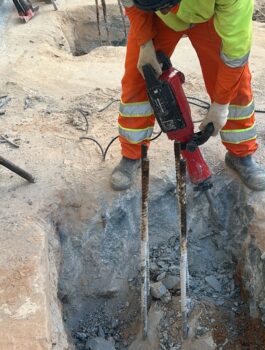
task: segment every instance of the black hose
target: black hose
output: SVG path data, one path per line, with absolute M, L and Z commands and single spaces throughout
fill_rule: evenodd
M 79 138 L 81 139 L 79 140 L 86 139 L 90 140 L 94 142 L 98 145 L 99 149 L 100 148 L 103 159 L 103 160 L 105 159 L 104 154 L 105 152 L 103 148 L 99 142 L 94 138 L 92 137 L 83 136 Z M 112 139 L 111 143 L 113 141 Z
M 103 155 L 103 160 L 105 161 L 106 156 L 109 148 L 114 141 L 119 137 L 119 135 L 115 137 L 109 142 L 109 143 L 106 148 Z
M 119 136 L 119 135 L 115 137 L 110 141 L 105 150 L 103 148 L 101 145 L 95 138 L 86 136 L 80 137 L 80 141 L 82 139 L 87 139 L 92 141 L 96 143 L 100 149 L 102 155 L 103 161 L 105 161 L 107 153 L 109 149 L 112 144 Z M 199 107 L 203 109 L 207 109 L 207 111 L 210 107 L 210 103 L 208 103 L 208 102 L 195 97 L 189 96 L 187 98 L 189 104 L 191 104 Z M 162 132 L 161 130 L 156 136 L 149 140 L 152 141 L 153 141 L 160 137 L 160 136 Z M 255 113 L 264 113 L 265 115 L 265 110 L 257 109 L 255 109 Z M 196 101 L 200 103 L 193 102 Z

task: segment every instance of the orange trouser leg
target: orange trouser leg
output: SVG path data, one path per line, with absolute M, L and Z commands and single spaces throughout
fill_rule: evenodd
M 119 137 L 123 156 L 133 159 L 139 159 L 141 156 L 141 144 L 146 144 L 149 146 L 155 120 L 151 107 L 149 103 L 144 80 L 138 70 L 137 65 L 139 53 L 139 47 L 136 41 L 129 32 L 125 64 L 125 73 L 122 82 L 122 91 L 120 108 L 118 120 L 120 137 Z M 184 33 L 177 33 L 169 28 L 157 17 L 155 21 L 156 29 L 158 33 L 154 39 L 154 43 L 156 50 L 161 50 L 170 57 L 173 52 L 177 43 Z
M 230 104 L 228 120 L 225 126 L 220 133 L 223 143 L 227 150 L 237 156 L 242 157 L 254 153 L 257 148 L 254 109 L 253 96 L 251 86 L 251 76 L 248 65 L 246 65 L 241 77 L 239 86 L 233 97 Z M 212 95 L 214 91 L 216 80 L 218 67 L 221 59 L 220 54 L 221 41 L 213 26 L 213 20 L 205 23 L 197 25 L 188 31 L 188 35 L 197 53 L 201 66 L 207 91 L 212 101 L 213 99 Z

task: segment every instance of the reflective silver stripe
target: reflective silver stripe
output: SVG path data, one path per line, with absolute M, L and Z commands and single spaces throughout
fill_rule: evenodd
M 249 127 L 251 128 L 236 130 L 222 130 L 220 133 L 223 142 L 234 143 L 236 144 L 244 142 L 249 140 L 254 139 L 257 137 L 256 128 L 254 124 L 253 126 Z
M 253 113 L 255 109 L 254 101 L 252 101 L 249 105 L 245 106 L 230 105 L 229 108 L 228 120 L 241 119 L 246 119 L 250 117 Z
M 250 52 L 249 52 L 244 56 L 240 58 L 230 58 L 222 52 L 221 51 L 221 55 L 220 55 L 223 62 L 230 67 L 233 68 L 241 67 L 245 65 L 248 61 L 249 56 Z
M 121 0 L 122 5 L 125 7 L 130 7 L 134 6 L 134 2 L 131 0 Z
M 137 103 L 127 104 L 120 103 L 119 111 L 121 116 L 126 117 L 142 117 L 151 116 L 153 113 L 153 111 L 149 102 L 145 102 L 141 103 Z
M 119 134 L 124 137 L 131 143 L 138 143 L 144 140 L 149 139 L 151 138 L 153 130 L 153 127 L 151 127 L 144 129 L 138 130 L 126 129 L 119 126 Z

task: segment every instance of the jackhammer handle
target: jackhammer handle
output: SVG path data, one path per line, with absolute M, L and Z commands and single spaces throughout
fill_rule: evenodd
M 152 86 L 158 82 L 159 81 L 157 75 L 157 74 L 155 70 L 152 65 L 148 63 L 148 64 L 143 65 L 142 69 L 145 81 L 146 81 L 147 89 L 150 86 Z
M 206 126 L 203 130 L 197 133 L 198 137 L 198 142 L 201 142 L 197 144 L 200 145 L 202 145 L 204 143 L 208 141 L 208 140 L 212 135 L 214 131 L 214 124 L 211 122 L 206 125 Z
M 172 67 L 172 64 L 170 59 L 165 53 L 161 51 L 157 51 L 156 54 L 157 59 L 158 61 L 162 66 L 162 70 L 163 72 L 167 70 Z
M 187 142 L 186 147 L 187 150 L 191 152 L 192 152 L 199 146 L 203 144 L 208 141 L 208 140 L 212 135 L 214 131 L 214 126 L 212 122 L 211 122 L 206 125 L 206 126 L 202 131 L 195 133 L 194 134 L 191 140 Z

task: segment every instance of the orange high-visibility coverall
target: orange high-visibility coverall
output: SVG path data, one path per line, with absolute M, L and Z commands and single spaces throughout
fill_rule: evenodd
M 217 33 L 213 24 L 213 19 L 195 25 L 184 31 L 176 31 L 169 28 L 156 14 L 144 12 L 133 6 L 126 9 L 127 14 L 130 19 L 131 26 L 128 37 L 127 50 L 125 64 L 125 73 L 122 80 L 122 93 L 118 120 L 122 155 L 132 159 L 140 159 L 141 143 L 149 144 L 155 120 L 152 110 L 148 101 L 145 83 L 137 68 L 137 64 L 140 46 L 152 38 L 156 50 L 160 50 L 169 56 L 171 56 L 178 42 L 184 34 L 188 36 L 198 56 L 200 63 L 206 88 L 211 100 L 221 104 L 230 103 L 228 121 L 220 133 L 224 146 L 234 155 L 241 157 L 254 153 L 257 148 L 253 96 L 251 86 L 251 76 L 247 62 L 243 67 L 231 68 L 223 62 L 220 56 L 221 40 Z M 171 11 L 178 12 L 178 5 Z

